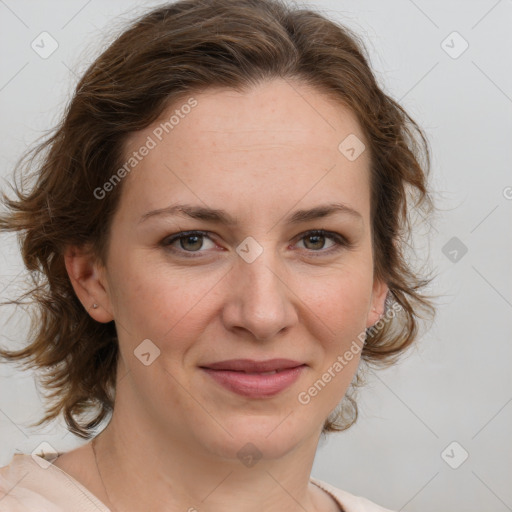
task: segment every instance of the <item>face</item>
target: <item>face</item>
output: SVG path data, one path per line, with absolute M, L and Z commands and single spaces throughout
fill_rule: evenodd
M 127 159 L 151 139 L 155 144 L 124 179 L 120 205 L 113 218 L 108 258 L 100 273 L 106 293 L 97 299 L 116 321 L 119 336 L 122 383 L 118 389 L 134 416 L 144 415 L 155 427 L 211 453 L 231 457 L 250 441 L 268 458 L 282 456 L 304 441 L 318 437 L 326 418 L 343 397 L 358 367 L 361 333 L 378 320 L 388 288 L 373 279 L 370 210 L 369 151 L 365 151 L 357 158 L 337 147 L 349 134 L 365 141 L 358 122 L 348 109 L 303 84 L 274 80 L 242 93 L 224 88 L 191 95 L 197 102 L 193 108 L 182 108 L 188 98 L 165 113 L 157 123 L 131 136 L 126 145 Z M 303 366 L 276 377 L 203 369 L 223 361 L 237 359 L 264 361 L 280 358 L 290 359 Z M 203 216 L 164 210 L 178 205 L 217 211 Z M 167 134 L 158 127 L 178 109 L 182 113 Z M 345 206 L 324 215 L 296 213 L 329 208 L 333 203 Z

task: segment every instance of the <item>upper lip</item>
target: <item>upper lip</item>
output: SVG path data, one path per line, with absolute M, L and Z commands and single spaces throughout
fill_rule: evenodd
M 288 359 L 278 358 L 280 359 L 272 359 L 263 361 L 259 361 L 248 359 L 232 359 L 203 365 L 200 367 L 216 370 L 226 370 L 252 372 L 265 372 L 286 369 L 304 365 L 306 363 Z

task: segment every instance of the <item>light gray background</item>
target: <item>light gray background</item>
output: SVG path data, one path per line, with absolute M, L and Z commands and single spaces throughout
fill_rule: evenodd
M 311 0 L 328 15 L 355 29 L 366 41 L 379 82 L 426 129 L 433 151 L 433 184 L 440 213 L 434 220 L 430 244 L 419 243 L 431 256 L 431 265 L 439 276 L 430 291 L 442 294 L 435 324 L 401 365 L 374 375 L 360 394 L 360 417 L 357 424 L 345 433 L 334 434 L 320 446 L 312 475 L 398 511 L 512 511 L 512 443 L 510 432 L 512 421 L 511 333 L 512 329 L 512 171 L 512 58 L 512 1 L 446 1 L 405 0 L 381 1 Z M 58 120 L 79 74 L 113 36 L 112 28 L 161 2 L 80 0 L 56 1 L 0 0 L 0 173 L 10 180 L 11 170 L 22 150 Z M 69 450 L 85 442 L 66 432 L 62 421 L 37 431 L 26 426 L 42 415 L 41 399 L 32 374 L 3 363 L 0 368 L 0 466 L 7 464 L 15 451 L 29 453 L 42 441 L 48 441 L 60 451 Z M 0 292 L 2 299 L 15 296 L 21 290 L 18 276 L 22 266 L 14 235 L 2 235 L 0 254 Z M 21 346 L 27 322 L 21 311 L 0 308 L 1 342 L 11 347 Z M 45 60 L 32 50 L 31 43 L 43 31 L 49 31 L 60 47 Z M 448 242 L 455 236 L 468 252 L 454 254 Z M 455 31 L 470 45 L 464 53 L 453 59 L 463 46 Z M 470 455 L 456 470 L 451 467 L 461 463 L 465 451 Z

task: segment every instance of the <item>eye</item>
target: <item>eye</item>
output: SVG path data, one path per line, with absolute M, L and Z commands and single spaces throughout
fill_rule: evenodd
M 344 247 L 351 247 L 350 242 L 344 237 L 338 233 L 328 232 L 324 230 L 313 230 L 301 235 L 299 241 L 305 240 L 306 250 L 312 253 L 320 253 L 318 256 L 329 254 L 339 250 Z M 174 252 L 183 254 L 188 253 L 185 257 L 196 257 L 191 254 L 196 253 L 205 252 L 200 250 L 204 247 L 204 239 L 208 239 L 215 246 L 207 232 L 201 231 L 191 231 L 187 232 L 181 232 L 166 238 L 161 242 L 162 246 Z M 323 248 L 326 239 L 330 239 L 333 243 L 328 249 Z
M 200 231 L 191 231 L 189 232 L 182 232 L 171 236 L 163 240 L 162 245 L 167 248 L 170 248 L 174 252 L 204 252 L 199 250 L 204 246 L 204 238 L 209 238 L 206 232 Z M 179 248 L 172 246 L 177 242 L 179 242 Z
M 346 238 L 339 234 L 338 233 L 328 232 L 324 230 L 314 230 L 302 235 L 299 241 L 304 241 L 304 244 L 309 251 L 316 253 L 320 253 L 319 256 L 338 251 L 343 247 L 350 247 L 351 245 Z M 330 248 L 324 250 L 325 240 L 330 238 L 333 242 Z

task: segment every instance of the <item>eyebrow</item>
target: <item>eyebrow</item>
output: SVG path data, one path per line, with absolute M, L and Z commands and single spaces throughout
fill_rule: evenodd
M 184 215 L 194 219 L 222 224 L 229 226 L 236 226 L 239 221 L 224 210 L 220 209 L 216 209 L 186 204 L 176 204 L 163 208 L 154 210 L 147 212 L 140 217 L 139 224 L 150 218 L 163 215 L 167 216 Z M 330 203 L 309 209 L 297 210 L 284 219 L 286 224 L 296 224 L 327 217 L 336 214 L 343 214 L 362 221 L 363 217 L 360 213 L 347 205 L 340 203 Z

